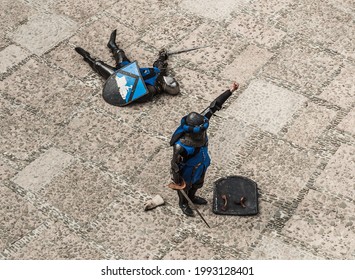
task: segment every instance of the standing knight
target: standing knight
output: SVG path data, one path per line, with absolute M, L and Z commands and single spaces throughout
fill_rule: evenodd
M 221 109 L 223 104 L 239 86 L 235 81 L 229 89 L 224 92 L 213 101 L 201 114 L 193 112 L 182 118 L 181 123 L 172 136 L 170 143 L 173 148 L 173 155 L 171 163 L 171 173 L 173 182 L 178 185 L 186 184 L 184 190 L 192 202 L 200 205 L 208 203 L 205 199 L 196 195 L 197 190 L 203 186 L 205 174 L 207 169 L 210 164 L 210 157 L 208 153 L 208 139 L 206 131 L 209 125 L 209 120 L 216 111 Z M 194 216 L 193 212 L 189 205 L 187 200 L 182 193 L 178 189 L 179 205 L 183 213 L 189 216 Z

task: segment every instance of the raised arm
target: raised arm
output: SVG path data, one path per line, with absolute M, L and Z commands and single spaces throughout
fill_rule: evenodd
M 214 100 L 211 103 L 211 104 L 200 114 L 210 119 L 215 112 L 221 109 L 226 100 L 231 96 L 234 91 L 238 89 L 239 85 L 238 83 L 234 82 L 233 82 L 229 89 L 224 92 L 220 95 Z

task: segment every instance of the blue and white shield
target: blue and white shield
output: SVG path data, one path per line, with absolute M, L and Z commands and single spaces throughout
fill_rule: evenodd
M 105 83 L 103 90 L 103 97 L 105 101 L 112 105 L 119 106 L 124 106 L 148 94 L 148 90 L 142 77 L 136 60 L 118 70 L 109 77 Z

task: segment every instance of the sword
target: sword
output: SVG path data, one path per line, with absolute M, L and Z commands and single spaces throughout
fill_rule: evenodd
M 199 49 L 208 47 L 210 46 L 203 46 L 199 47 L 195 47 L 182 50 L 170 52 L 167 52 L 167 54 L 168 56 L 182 53 L 188 52 Z
M 170 183 L 168 186 L 171 188 L 176 190 L 182 193 L 183 195 L 187 200 L 190 205 L 191 208 L 197 212 L 200 217 L 209 228 L 210 228 L 210 226 L 204 218 L 197 208 L 193 203 L 184 190 L 185 185 L 186 187 L 185 181 L 181 186 L 174 183 Z

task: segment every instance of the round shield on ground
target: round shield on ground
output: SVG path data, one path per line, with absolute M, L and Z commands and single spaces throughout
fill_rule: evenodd
M 257 185 L 255 182 L 248 178 L 240 176 L 228 176 L 218 180 L 214 183 L 213 196 L 213 211 L 215 214 L 228 215 L 238 215 L 242 216 L 249 215 L 256 215 L 258 212 L 258 194 Z

